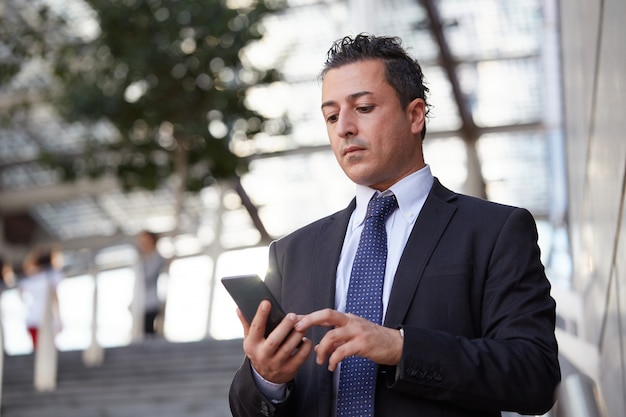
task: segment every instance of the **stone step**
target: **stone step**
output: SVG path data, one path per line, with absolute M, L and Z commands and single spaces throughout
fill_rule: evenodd
M 227 397 L 229 384 L 243 357 L 241 340 L 221 341 L 205 341 L 190 343 L 171 343 L 161 339 L 156 339 L 125 347 L 107 349 L 103 366 L 89 368 L 82 364 L 82 352 L 59 352 L 57 388 L 54 392 L 36 392 L 32 386 L 33 364 L 33 355 L 6 356 L 5 360 L 2 417 L 91 417 L 125 417 L 230 416 Z

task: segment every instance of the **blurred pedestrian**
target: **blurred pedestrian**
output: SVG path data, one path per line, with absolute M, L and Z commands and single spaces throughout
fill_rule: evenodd
M 159 327 L 156 322 L 163 320 L 165 302 L 161 298 L 158 291 L 159 279 L 162 273 L 166 272 L 167 264 L 167 260 L 157 251 L 157 245 L 159 238 L 158 234 L 143 230 L 136 237 L 136 243 L 139 254 L 135 267 L 135 281 L 133 303 L 132 307 L 134 324 L 134 340 L 141 340 L 140 331 L 143 330 L 143 335 L 147 335 L 154 336 L 158 331 Z M 142 328 L 141 330 L 137 324 L 142 319 Z
M 58 285 L 62 279 L 60 252 L 54 248 L 36 249 L 29 254 L 24 261 L 23 266 L 24 277 L 17 283 L 26 310 L 26 325 L 33 344 L 33 349 L 36 349 L 39 338 L 39 333 L 48 309 L 52 315 L 53 329 L 55 333 L 61 330 L 61 322 L 57 290 Z
M 2 354 L 4 346 L 3 331 L 2 320 L 3 322 L 2 313 L 2 295 L 3 291 L 7 288 L 11 288 L 15 285 L 14 276 L 14 271 L 11 263 L 7 261 L 0 257 L 0 354 Z M 1 381 L 1 374 L 0 376 L 0 383 Z M 1 364 L 1 357 L 0 362 Z

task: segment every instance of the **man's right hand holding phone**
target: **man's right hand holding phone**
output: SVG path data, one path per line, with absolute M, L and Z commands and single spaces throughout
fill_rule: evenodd
M 288 313 L 278 326 L 265 339 L 264 335 L 268 317 L 271 309 L 271 304 L 267 299 L 260 303 L 255 316 L 251 323 L 248 323 L 238 308 L 237 313 L 244 330 L 244 341 L 243 345 L 244 351 L 257 373 L 266 380 L 275 384 L 282 384 L 293 380 L 299 368 L 305 361 L 313 349 L 312 342 L 304 337 L 303 333 L 295 332 L 294 327 L 299 317 L 294 313 Z

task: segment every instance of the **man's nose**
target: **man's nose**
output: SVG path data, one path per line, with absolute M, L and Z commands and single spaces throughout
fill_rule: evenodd
M 357 135 L 357 129 L 355 121 L 353 116 L 345 113 L 340 115 L 339 116 L 337 122 L 337 133 L 340 137 L 344 138 L 348 138 Z

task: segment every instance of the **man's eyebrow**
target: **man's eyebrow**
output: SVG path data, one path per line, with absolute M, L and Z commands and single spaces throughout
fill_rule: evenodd
M 368 91 L 361 91 L 349 95 L 346 97 L 347 101 L 353 101 L 363 96 L 373 94 L 372 92 Z M 330 101 L 323 102 L 321 106 L 322 110 L 325 107 L 333 106 L 337 104 L 338 103 L 334 100 L 328 100 Z

